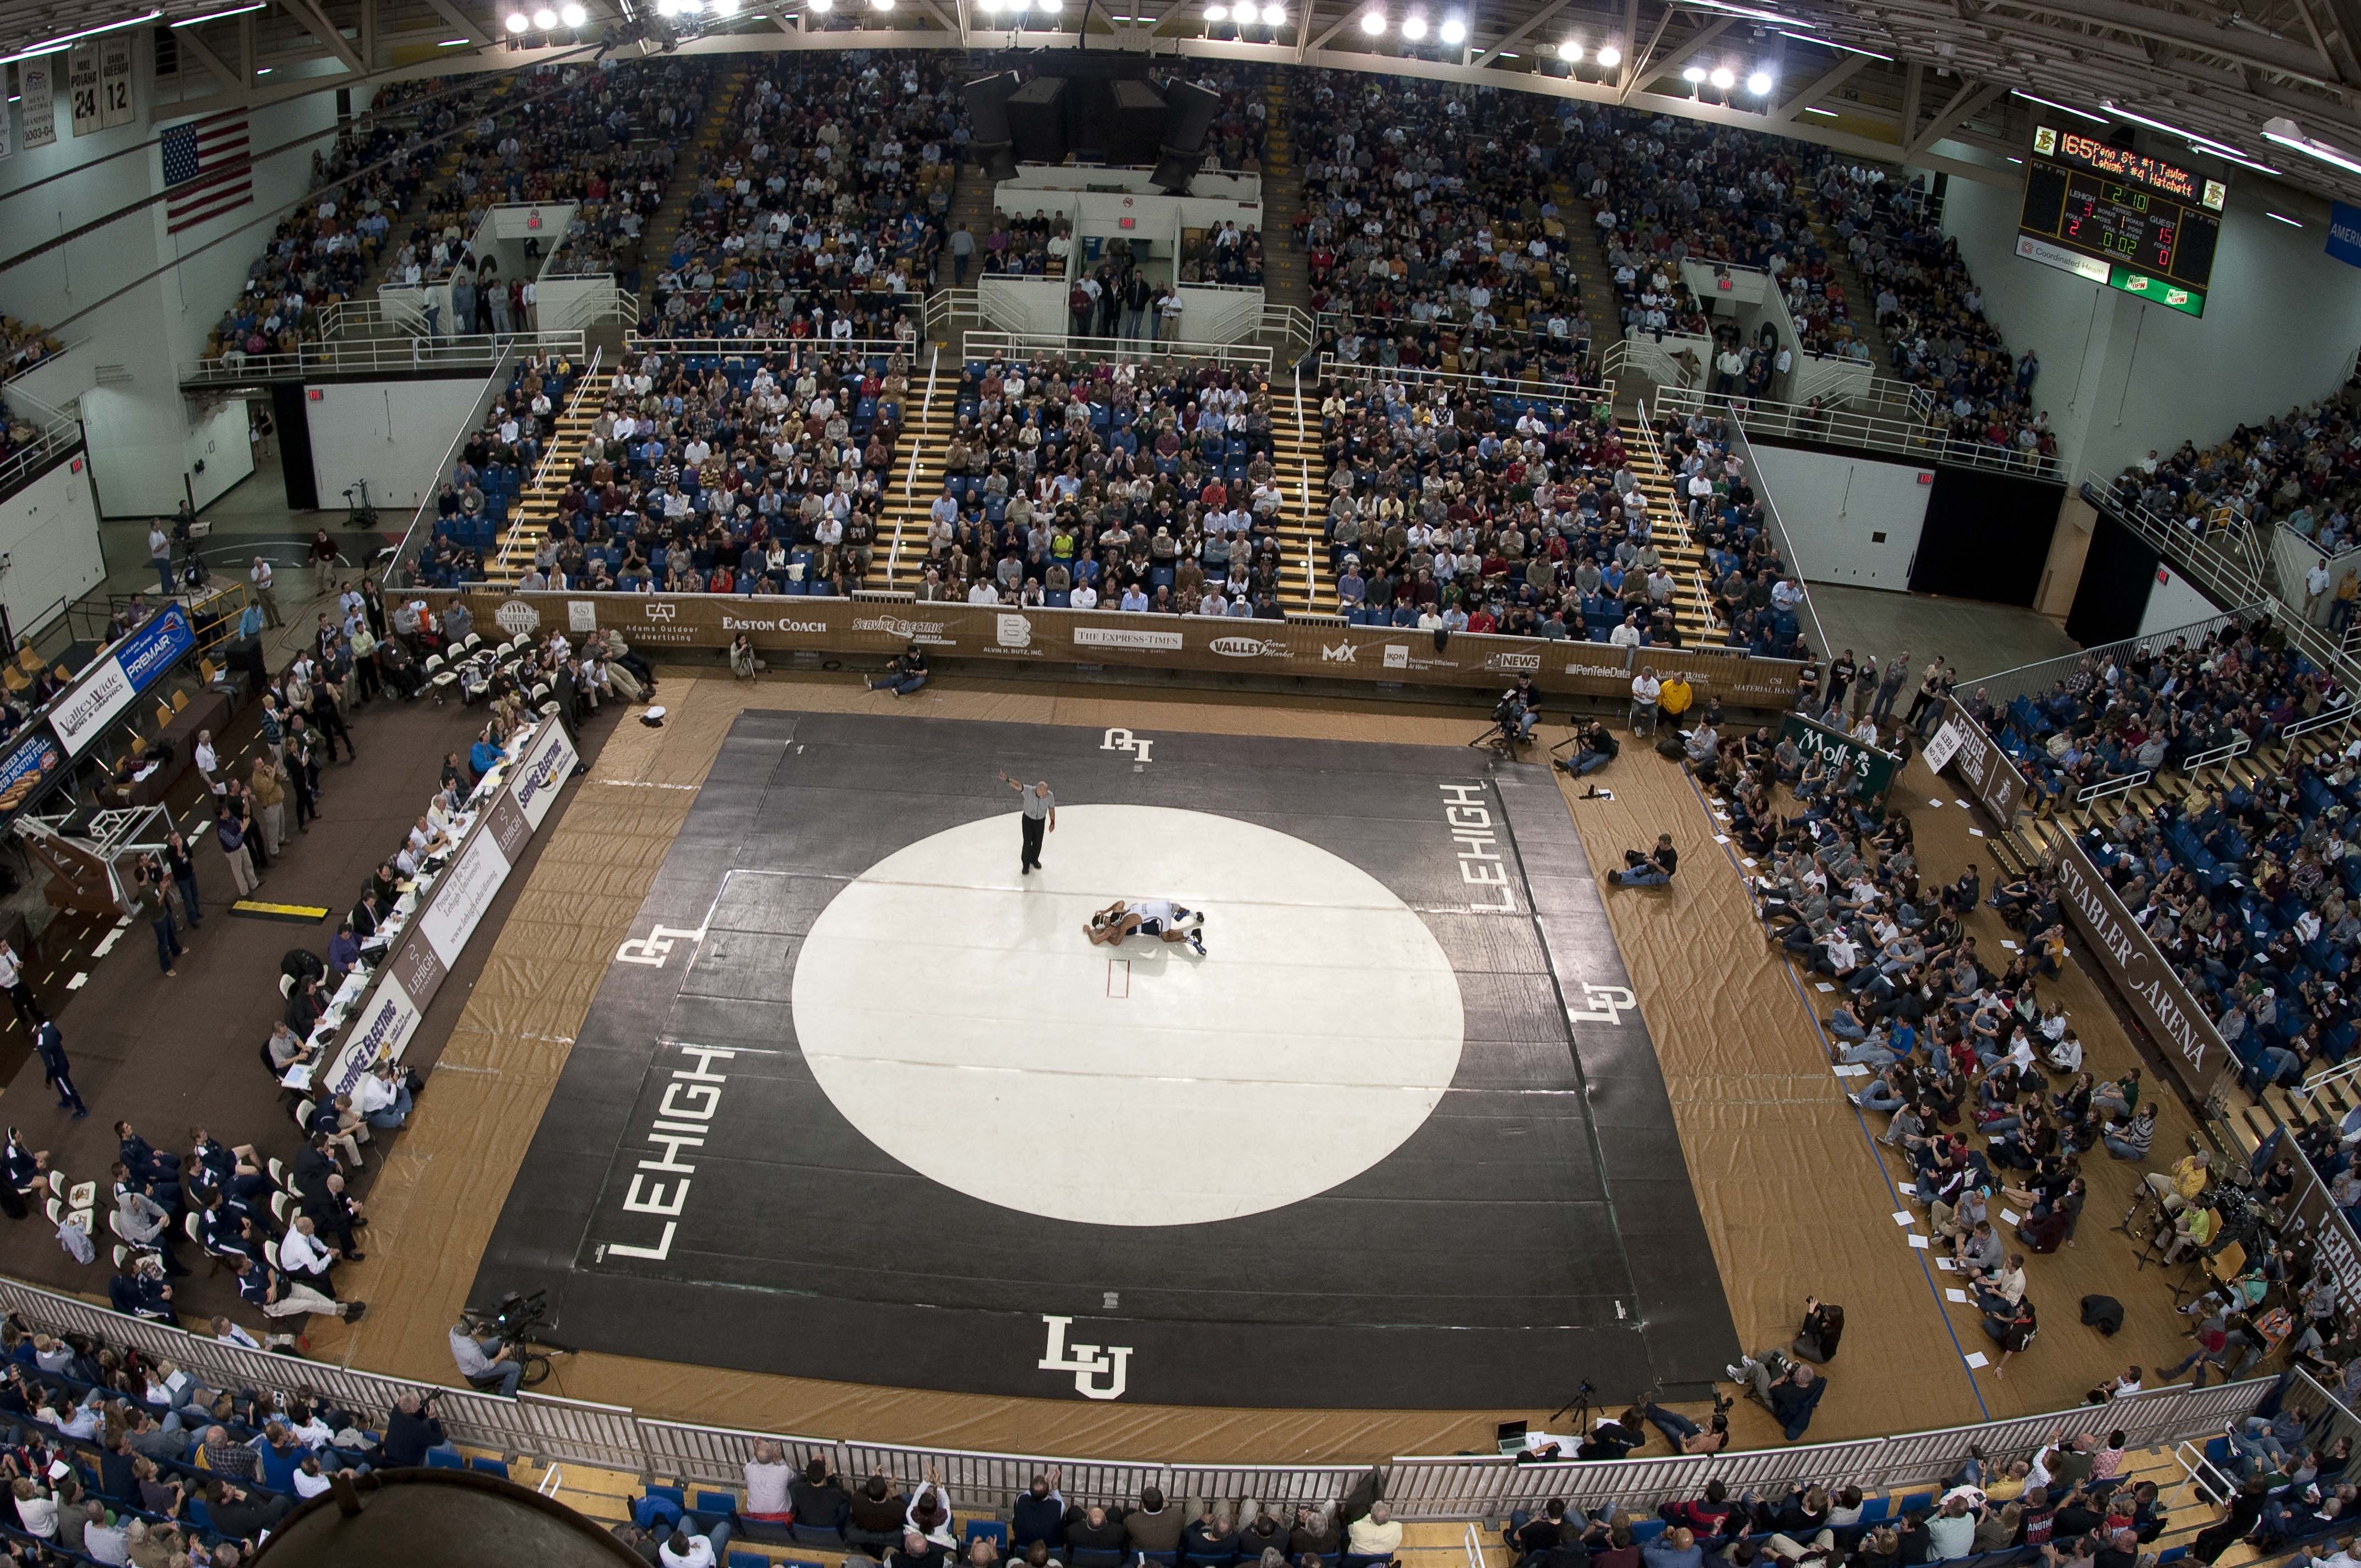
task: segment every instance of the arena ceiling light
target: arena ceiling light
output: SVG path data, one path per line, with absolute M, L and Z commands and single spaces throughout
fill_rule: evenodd
M 561 20 L 566 27 L 572 29 L 579 29 L 587 24 L 588 16 L 586 8 L 578 4 L 567 4 L 561 6 L 559 13 Z M 732 13 L 737 9 L 738 0 L 716 0 L 716 8 L 720 11 L 725 4 L 728 9 L 723 14 Z
M 2082 110 L 2020 90 L 2014 90 L 2013 96 L 2103 126 L 2109 123 L 2103 116 L 2093 115 Z
M 825 15 L 833 10 L 834 0 L 807 0 L 807 10 L 813 14 Z
M 558 20 L 556 12 L 553 8 L 544 7 L 533 13 L 533 25 L 537 29 L 545 32 L 556 27 Z
M 2266 139 L 2356 174 L 2361 174 L 2361 162 L 2329 145 L 2307 137 L 2299 123 L 2281 115 L 2266 121 L 2263 131 Z
M 1620 49 L 1612 43 L 1601 47 L 1597 52 L 1596 60 L 1598 65 L 1605 69 L 1613 69 L 1620 64 L 1622 57 Z
M 1557 46 L 1556 53 L 1558 58 L 1570 64 L 1580 63 L 1585 56 L 1584 47 L 1576 39 L 1567 39 Z
M 1261 17 L 1265 26 L 1274 28 L 1284 27 L 1289 19 L 1284 6 L 1276 0 L 1272 0 L 1262 7 Z
M 1444 46 L 1456 47 L 1465 43 L 1467 34 L 1466 23 L 1460 16 L 1454 15 L 1444 18 L 1438 28 L 1438 38 Z
M 268 6 L 267 2 L 247 5 L 175 20 L 168 24 L 171 29 L 201 25 L 233 16 L 266 10 Z
M 1422 14 L 1414 12 L 1405 17 L 1401 25 L 1402 37 L 1414 43 L 1422 40 L 1425 38 L 1428 29 L 1426 21 Z
M 58 51 L 78 40 L 105 33 L 147 24 L 162 17 L 162 11 L 159 8 L 131 18 L 89 27 L 44 40 L 0 59 L 0 66 Z
M 1228 20 L 1228 7 L 1224 5 L 1217 3 L 1207 5 L 1203 9 L 1203 19 L 1210 24 L 1218 24 Z
M 522 13 L 513 12 L 507 15 L 504 20 L 505 30 L 513 35 L 521 35 L 528 31 L 531 26 L 530 18 Z M 661 4 L 659 9 L 664 9 Z
M 1682 71 L 1682 80 L 1693 86 L 1702 83 L 1707 80 L 1708 72 L 1702 66 L 1690 65 Z
M 1775 84 L 1773 76 L 1768 71 L 1757 70 L 1749 75 L 1745 82 L 1748 93 L 1759 98 L 1768 96 Z
M 741 5 L 741 0 L 710 0 L 709 10 L 717 16 L 726 18 L 734 17 L 739 12 Z M 570 22 L 568 26 L 578 26 Z
M 894 8 L 895 0 L 870 0 L 873 9 L 881 13 L 891 12 Z
M 2276 211 L 2267 211 L 2267 217 L 2302 230 L 2306 226 L 2300 219 Z
M 1381 35 L 1387 28 L 1387 17 L 1383 10 L 1373 8 L 1363 13 L 1359 24 L 1362 33 L 1372 37 Z
M 1808 19 L 1783 15 L 1775 12 L 1731 3 L 1727 0 L 1678 0 L 1682 6 L 1708 9 L 1719 13 L 1741 16 L 1783 27 L 1811 29 L 1821 25 Z
M 1716 90 L 1726 93 L 1734 87 L 1737 79 L 1733 71 L 1727 67 L 1717 67 L 1709 73 L 1708 80 Z

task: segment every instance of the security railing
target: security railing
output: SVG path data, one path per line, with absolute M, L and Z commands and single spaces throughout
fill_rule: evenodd
M 412 550 L 439 510 L 439 487 L 452 474 L 460 452 L 507 385 L 518 357 L 512 348 L 493 366 L 465 419 L 458 422 L 455 435 L 434 468 L 433 492 L 418 506 L 389 560 L 380 580 L 383 587 L 392 588 L 407 565 L 415 559 Z
M 1061 354 L 1099 360 L 1187 361 L 1254 366 L 1268 372 L 1276 358 L 1272 347 L 1253 342 L 1205 343 L 1181 340 L 1154 341 L 1050 334 L 1032 334 L 998 331 L 969 331 L 965 336 L 966 357 L 1022 357 L 1038 354 Z
M 1752 435 L 1847 446 L 1898 455 L 1917 462 L 1954 464 L 2051 481 L 2063 479 L 2058 459 L 2039 453 L 1960 438 L 1948 430 L 1914 413 L 1905 418 L 1840 406 L 1818 406 L 1705 392 L 1684 385 L 1661 387 L 1660 400 L 1667 407 L 1686 411 L 1710 405 L 1742 420 Z
M 406 335 L 392 337 L 339 337 L 304 344 L 297 352 L 252 356 L 233 349 L 219 359 L 185 364 L 179 367 L 182 386 L 220 386 L 302 379 L 323 375 L 403 375 L 427 371 L 487 369 L 510 353 L 584 356 L 585 334 L 576 330 L 456 335 L 431 339 Z
M 82 443 L 84 435 L 79 417 L 56 409 L 16 388 L 0 392 L 0 418 L 11 424 L 21 422 L 34 430 L 32 436 L 0 457 L 0 498 L 10 494 Z
M 2225 1420 L 2249 1412 L 2276 1379 L 2148 1390 L 2105 1405 L 1933 1431 L 1717 1454 L 1529 1464 L 1495 1455 L 1398 1457 L 1367 1464 L 1218 1464 L 1062 1458 L 782 1434 L 657 1419 L 618 1406 L 526 1394 L 515 1399 L 254 1349 L 138 1318 L 19 1282 L 0 1277 L 0 1306 L 36 1330 L 80 1334 L 175 1362 L 209 1387 L 292 1392 L 302 1387 L 360 1414 L 389 1410 L 402 1393 L 437 1392 L 436 1415 L 450 1441 L 550 1464 L 582 1464 L 686 1485 L 737 1487 L 757 1441 L 779 1442 L 798 1468 L 817 1457 L 840 1475 L 884 1474 L 908 1486 L 933 1473 L 970 1508 L 1005 1511 L 1041 1470 L 1060 1466 L 1060 1489 L 1076 1507 L 1129 1505 L 1150 1485 L 1173 1497 L 1252 1497 L 1271 1505 L 1336 1500 L 1375 1468 L 1395 1516 L 1408 1521 L 1486 1519 L 1556 1497 L 1576 1507 L 1696 1496 L 1717 1477 L 1733 1491 L 1839 1480 L 1869 1490 L 1939 1484 L 1976 1446 L 1999 1455 L 2031 1452 L 2067 1431 L 2123 1430 L 2127 1447 L 2164 1446 L 2218 1434 Z
M 1741 461 L 1743 472 L 1749 476 L 1763 510 L 1765 524 L 1780 554 L 1799 587 L 1810 581 L 1807 566 L 1795 552 L 1791 532 L 1785 528 L 1776 499 L 1765 481 L 1763 471 L 1747 437 L 1742 422 L 1730 421 L 1728 436 L 1729 450 Z M 1826 658 L 1832 651 L 1806 587 L 1801 609 L 1810 629 L 1810 645 L 1814 652 Z
M 1963 691 L 1982 691 L 1994 707 L 2004 707 L 2019 696 L 2037 697 L 2086 668 L 2095 674 L 2111 661 L 2125 662 L 2143 653 L 2159 658 L 2179 642 L 2200 647 L 2206 638 L 2227 627 L 2248 625 L 2269 607 L 2258 599 L 2227 612 L 2070 653 L 1964 678 L 1959 683 Z
M 1531 378 L 1510 378 L 1429 367 L 1390 367 L 1341 360 L 1323 353 L 1312 367 L 1316 378 L 1336 377 L 1360 382 L 1400 383 L 1407 389 L 1440 386 L 1460 388 L 1472 394 L 1536 398 L 1551 401 L 1612 405 L 1618 390 L 1613 380 L 1596 385 L 1575 381 L 1554 381 Z

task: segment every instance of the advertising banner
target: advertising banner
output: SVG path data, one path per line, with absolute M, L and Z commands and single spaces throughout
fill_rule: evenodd
M 1945 724 L 1937 740 L 1945 748 L 1949 772 L 2004 829 L 2011 828 L 2024 802 L 2025 782 L 2008 755 L 1954 698 L 1947 701 Z M 1935 745 L 1929 745 L 1929 767 L 1939 773 L 1944 765 L 1934 761 Z
M 2332 203 L 2332 214 L 2325 247 L 2328 255 L 2350 265 L 2361 267 L 2361 210 L 2340 202 Z
M 2061 904 L 2070 924 L 2172 1067 L 2191 1097 L 2201 1103 L 2206 1099 L 2217 1076 L 2232 1065 L 2232 1056 L 2209 1018 L 2077 842 L 2067 840 L 2054 861 Z
M 433 884 L 357 1014 L 325 1079 L 325 1093 L 345 1092 L 379 1059 L 400 1059 L 412 1035 L 505 882 L 574 766 L 574 751 L 557 720 L 549 718 L 516 749 L 501 787 L 484 804 L 467 834 Z
M 195 647 L 195 639 L 185 611 L 175 603 L 122 640 L 55 701 L 49 718 L 69 756 L 77 755 L 138 696 Z
M 1800 664 L 1704 648 L 1631 650 L 1601 643 L 1484 635 L 1436 636 L 1410 629 L 893 600 L 702 596 L 521 594 L 479 587 L 465 594 L 478 624 L 493 623 L 512 636 L 561 629 L 576 638 L 598 628 L 618 631 L 635 651 L 720 650 L 742 632 L 764 653 L 798 651 L 885 657 L 916 642 L 931 653 L 961 658 L 1496 688 L 1524 674 L 1549 695 L 1626 697 L 1636 655 L 1663 672 L 1677 668 L 1689 677 L 1701 700 L 1718 696 L 1727 707 L 1775 711 L 1789 706 Z
M 46 723 L 36 721 L 0 757 L 0 819 L 12 815 L 27 806 L 64 760 L 64 753 Z
M 1892 753 L 1861 743 L 1842 731 L 1820 724 L 1792 712 L 1782 721 L 1781 739 L 1793 738 L 1806 756 L 1817 754 L 1824 758 L 1832 773 L 1850 762 L 1860 781 L 1854 793 L 1861 798 L 1882 799 L 1902 769 L 1902 759 Z

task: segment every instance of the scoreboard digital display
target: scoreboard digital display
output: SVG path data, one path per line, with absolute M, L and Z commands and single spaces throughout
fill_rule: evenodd
M 2037 126 L 2028 159 L 2017 254 L 2191 315 L 2202 315 L 2227 193 L 2222 181 L 2078 132 Z

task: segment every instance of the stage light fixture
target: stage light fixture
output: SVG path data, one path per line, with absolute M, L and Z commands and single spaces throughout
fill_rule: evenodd
M 807 0 L 807 10 L 812 14 L 825 15 L 833 10 L 834 0 Z
M 1596 57 L 1598 64 L 1604 69 L 1613 69 L 1620 65 L 1622 56 L 1619 48 L 1611 44 L 1600 47 Z
M 536 29 L 545 32 L 554 29 L 557 25 L 558 18 L 555 9 L 544 7 L 534 12 L 532 19 Z
M 1381 9 L 1373 8 L 1363 13 L 1360 21 L 1360 29 L 1366 35 L 1373 37 L 1383 34 L 1387 26 L 1387 16 Z
M 1049 15 L 1055 16 L 1062 11 L 1065 0 L 1038 0 L 1039 8 Z
M 1746 83 L 1749 93 L 1757 97 L 1767 96 L 1773 90 L 1775 79 L 1766 71 L 1757 70 L 1748 77 Z
M 1695 86 L 1705 82 L 1707 78 L 1707 71 L 1702 66 L 1690 65 L 1682 71 L 1682 79 L 1690 85 Z
M 1577 64 L 1581 62 L 1585 54 L 1584 47 L 1576 40 L 1568 39 L 1560 44 L 1557 50 L 1558 57 L 1568 64 Z
M 1423 39 L 1427 32 L 1427 25 L 1422 14 L 1413 13 L 1405 17 L 1401 25 L 1401 33 L 1405 38 L 1414 43 Z
M 1267 27 L 1277 28 L 1284 26 L 1288 19 L 1286 8 L 1276 0 L 1270 0 L 1262 9 L 1262 21 Z
M 530 19 L 522 13 L 510 13 L 505 18 L 505 28 L 511 34 L 522 34 L 530 29 Z
M 1203 16 L 1205 21 L 1212 24 L 1223 23 L 1228 19 L 1228 7 L 1224 5 L 1216 3 L 1208 5 L 1203 9 Z
M 1438 32 L 1439 40 L 1444 45 L 1455 47 L 1466 42 L 1467 32 L 1465 21 L 1457 16 L 1447 16 L 1442 23 Z
M 1727 67 L 1715 68 L 1709 74 L 1708 79 L 1711 85 L 1719 91 L 1727 92 L 1735 85 L 1736 80 L 1734 72 Z

